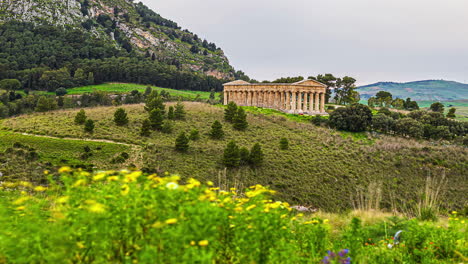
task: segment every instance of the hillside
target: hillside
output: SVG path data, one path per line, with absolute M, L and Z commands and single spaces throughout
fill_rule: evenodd
M 443 190 L 445 199 L 443 203 L 446 208 L 460 208 L 467 204 L 465 189 L 468 153 L 466 148 L 455 146 L 434 144 L 387 136 L 369 137 L 361 134 L 363 140 L 356 140 L 341 133 L 309 124 L 292 121 L 277 115 L 265 115 L 251 109 L 248 115 L 249 128 L 244 132 L 233 130 L 229 123 L 222 122 L 226 136 L 223 140 L 212 140 L 207 135 L 213 122 L 223 119 L 223 108 L 200 103 L 185 103 L 188 114 L 186 121 L 174 121 L 174 130 L 170 135 L 155 131 L 148 139 L 139 135 L 141 124 L 147 114 L 142 105 L 124 105 L 131 122 L 126 126 L 116 126 L 113 121 L 113 114 L 117 107 L 86 108 L 87 117 L 95 121 L 96 126 L 94 134 L 84 133 L 82 126 L 75 125 L 73 120 L 78 110 L 64 110 L 26 115 L 3 120 L 1 126 L 6 132 L 0 133 L 0 150 L 4 150 L 18 141 L 12 134 L 25 133 L 63 138 L 89 138 L 129 144 L 139 149 L 138 151 L 124 150 L 131 156 L 123 163 L 108 164 L 104 167 L 125 168 L 129 165 L 162 174 L 166 171 L 179 174 L 183 179 L 194 177 L 200 180 L 211 180 L 218 186 L 243 188 L 254 184 L 263 184 L 279 192 L 277 198 L 295 204 L 303 204 L 329 211 L 349 210 L 360 199 L 358 194 L 362 194 L 365 199 L 372 199 L 371 186 L 376 186 L 382 196 L 382 206 L 389 209 L 396 207 L 411 207 L 418 199 L 427 177 L 433 175 L 446 175 L 449 183 Z M 250 148 L 256 143 L 260 143 L 265 154 L 265 165 L 257 168 L 242 167 L 238 169 L 225 171 L 221 163 L 224 148 L 230 140 L 235 140 L 240 147 Z M 191 142 L 188 154 L 177 153 L 174 149 L 175 138 L 182 131 L 189 132 L 194 129 L 200 130 L 201 139 Z M 64 164 L 76 165 L 84 151 L 74 153 L 70 150 L 53 160 L 45 159 L 51 164 L 41 163 L 34 168 L 52 169 Z M 25 144 L 35 149 L 39 156 L 39 161 L 48 156 L 51 146 L 45 147 L 47 138 L 41 138 L 41 144 L 29 139 Z M 99 151 L 94 144 L 90 151 L 96 155 L 80 159 L 87 164 L 102 164 L 102 159 L 94 160 Z M 279 143 L 281 137 L 287 137 L 290 146 L 289 150 L 280 150 Z M 115 152 L 108 152 L 107 157 L 120 154 Z M 42 174 L 30 174 L 34 177 L 41 178 Z
M 55 1 L 39 0 L 9 0 L 0 2 L 0 22 L 14 21 L 31 22 L 37 25 L 51 25 L 59 27 L 73 28 L 82 30 L 129 51 L 134 50 L 139 53 L 186 70 L 192 70 L 222 79 L 229 79 L 234 77 L 234 70 L 230 65 L 223 51 L 214 44 L 202 39 L 190 31 L 181 29 L 175 22 L 164 18 L 141 3 L 136 4 L 128 0 L 61 0 Z
M 468 99 L 468 84 L 451 81 L 439 80 L 427 80 L 423 81 L 419 81 L 403 83 L 387 82 L 382 82 L 358 87 L 358 91 L 360 94 L 362 99 L 367 99 L 372 96 L 374 96 L 379 91 L 386 91 L 392 93 L 393 96 L 404 99 L 409 98 L 418 101 L 448 101 Z

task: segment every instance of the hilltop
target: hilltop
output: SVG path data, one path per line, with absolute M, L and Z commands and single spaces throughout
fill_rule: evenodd
M 358 91 L 360 94 L 362 99 L 367 99 L 372 96 L 374 96 L 379 91 L 386 91 L 391 93 L 395 97 L 405 99 L 409 97 L 414 100 L 419 101 L 448 101 L 468 99 L 468 84 L 451 81 L 439 80 L 426 80 L 422 81 L 419 81 L 403 83 L 389 82 L 380 82 L 368 85 L 358 87 Z

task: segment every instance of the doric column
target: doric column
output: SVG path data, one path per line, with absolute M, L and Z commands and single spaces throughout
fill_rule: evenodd
M 303 109 L 303 105 L 304 99 L 303 101 L 304 93 L 302 92 L 298 92 L 298 112 L 301 111 L 303 111 L 304 107 Z
M 319 112 L 319 93 L 316 93 L 314 94 L 315 98 L 315 105 L 314 110 L 315 112 Z
M 321 97 L 320 108 L 320 112 L 324 113 L 325 111 L 325 93 L 321 93 Z
M 275 103 L 275 107 L 276 109 L 280 109 L 280 101 L 281 101 L 280 99 L 281 93 L 280 91 L 276 91 L 275 94 L 276 95 L 275 98 L 276 99 Z
M 228 91 L 224 91 L 223 93 L 224 97 L 223 95 L 224 99 L 223 97 L 224 101 L 224 105 L 227 105 L 228 101 Z
M 295 112 L 297 108 L 296 109 L 297 105 L 297 92 L 295 91 L 292 92 L 292 98 L 291 109 L 294 113 Z
M 283 101 L 284 92 L 282 91 L 281 91 L 279 92 L 279 96 L 278 109 L 283 109 L 283 103 L 284 99 Z
M 290 100 L 291 102 L 290 93 L 289 91 L 284 92 L 286 93 L 285 109 L 285 110 L 289 110 L 291 109 L 291 105 Z
M 253 105 L 257 107 L 258 107 L 258 91 L 255 91 L 254 94 Z
M 313 103 L 314 95 L 313 97 L 314 93 L 309 93 L 309 105 L 308 112 L 310 113 L 314 111 L 313 109 L 314 101 Z
M 246 105 L 249 106 L 251 106 L 252 97 L 251 96 L 251 91 L 247 91 L 247 101 Z

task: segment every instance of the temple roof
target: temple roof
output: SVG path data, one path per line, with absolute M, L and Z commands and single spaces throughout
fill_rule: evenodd
M 298 82 L 292 83 L 252 83 L 254 84 L 241 80 L 237 80 L 235 81 L 234 81 L 223 84 L 223 86 L 240 85 L 262 86 L 274 86 L 272 85 L 279 86 L 316 86 L 327 87 L 326 85 L 314 80 L 303 80 Z

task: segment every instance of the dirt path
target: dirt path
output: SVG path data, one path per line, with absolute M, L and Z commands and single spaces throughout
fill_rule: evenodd
M 141 146 L 133 144 L 123 143 L 110 140 L 99 139 L 79 138 L 61 137 L 57 137 L 45 135 L 40 135 L 27 133 L 21 132 L 11 132 L 14 133 L 19 134 L 27 136 L 31 136 L 38 137 L 56 139 L 60 139 L 78 141 L 97 142 L 115 144 L 128 146 L 134 148 L 140 148 Z

